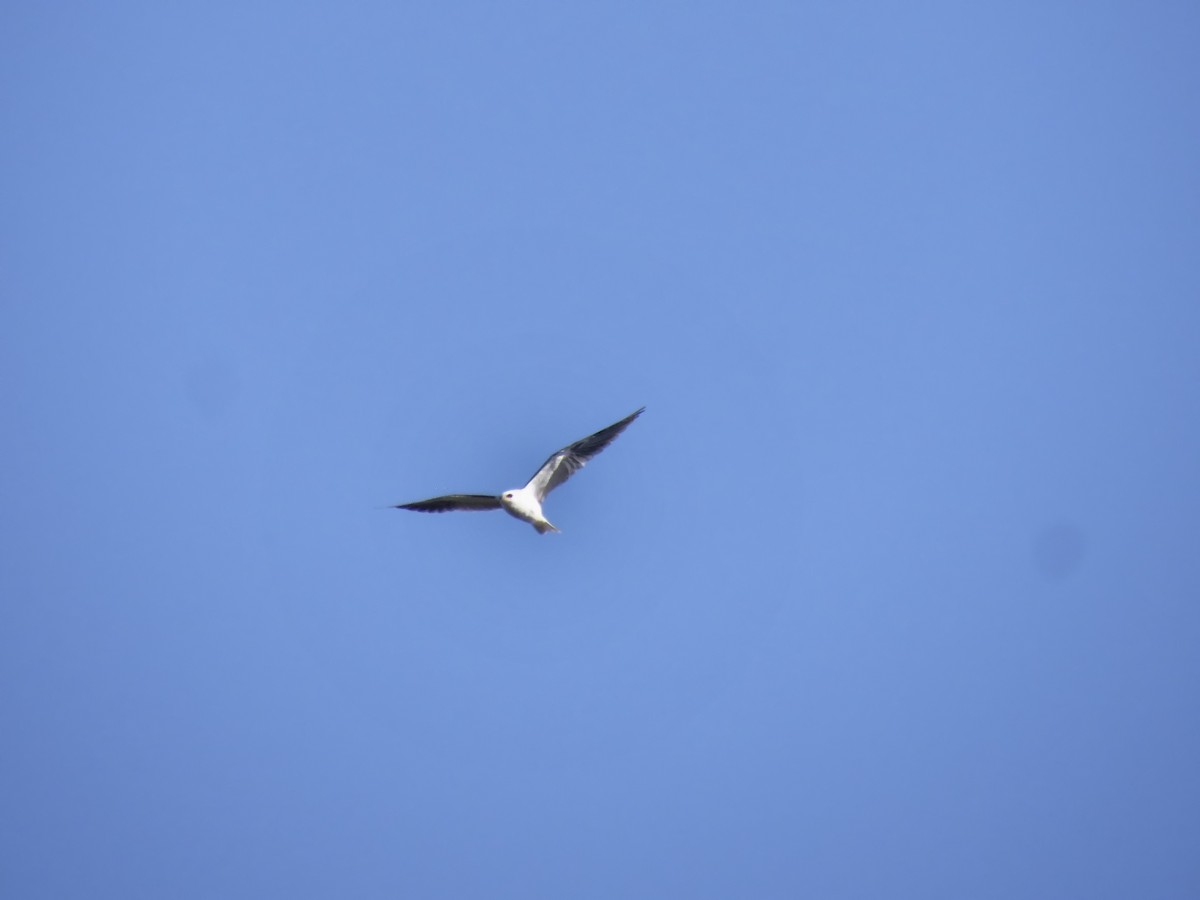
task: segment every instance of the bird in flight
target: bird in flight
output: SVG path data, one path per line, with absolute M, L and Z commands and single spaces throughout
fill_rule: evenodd
M 542 507 L 546 497 L 552 490 L 566 481 L 592 458 L 601 452 L 644 411 L 644 406 L 625 418 L 552 454 L 524 487 L 508 490 L 499 495 L 452 494 L 404 504 L 397 504 L 393 508 L 427 512 L 442 512 L 454 510 L 488 510 L 503 509 L 511 515 L 529 523 L 541 534 L 561 531 L 545 518 Z

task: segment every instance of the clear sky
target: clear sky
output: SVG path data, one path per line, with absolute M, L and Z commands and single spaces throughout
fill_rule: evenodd
M 1200 892 L 1200 14 L 1195 2 L 315 3 L 6 3 L 0 26 L 0 895 L 39 898 L 1195 898 Z M 645 405 L 648 412 L 549 502 L 550 536 L 497 512 L 425 516 L 385 507 L 449 491 L 494 492 L 522 484 L 549 453 Z

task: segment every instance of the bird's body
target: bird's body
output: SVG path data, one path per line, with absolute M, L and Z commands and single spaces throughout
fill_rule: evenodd
M 530 524 L 541 534 L 551 531 L 557 532 L 560 530 L 546 519 L 542 509 L 542 505 L 535 492 L 526 488 L 507 492 L 500 496 L 500 502 L 503 509 L 511 515 Z
M 428 512 L 442 512 L 454 510 L 484 510 L 503 509 L 511 515 L 530 524 L 541 534 L 560 530 L 547 520 L 542 508 L 546 497 L 553 489 L 564 482 L 610 444 L 626 427 L 644 411 L 644 406 L 624 419 L 570 445 L 551 455 L 524 487 L 511 489 L 498 496 L 457 494 L 441 496 L 405 504 L 397 504 L 394 508 Z

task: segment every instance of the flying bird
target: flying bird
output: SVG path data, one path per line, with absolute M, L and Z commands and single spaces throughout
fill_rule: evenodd
M 427 512 L 444 512 L 454 510 L 488 510 L 503 509 L 511 515 L 531 524 L 540 534 L 561 531 L 545 518 L 542 507 L 546 497 L 552 490 L 565 482 L 591 459 L 602 451 L 644 411 L 644 406 L 625 418 L 552 454 L 524 487 L 508 490 L 499 495 L 451 494 L 405 504 L 397 504 L 393 508 Z

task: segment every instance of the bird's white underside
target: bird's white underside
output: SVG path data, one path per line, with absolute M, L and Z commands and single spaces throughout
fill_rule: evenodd
M 542 506 L 533 487 L 536 478 L 524 488 L 504 492 L 500 497 L 501 505 L 510 515 L 534 525 L 542 525 L 551 528 L 555 527 L 545 518 Z

